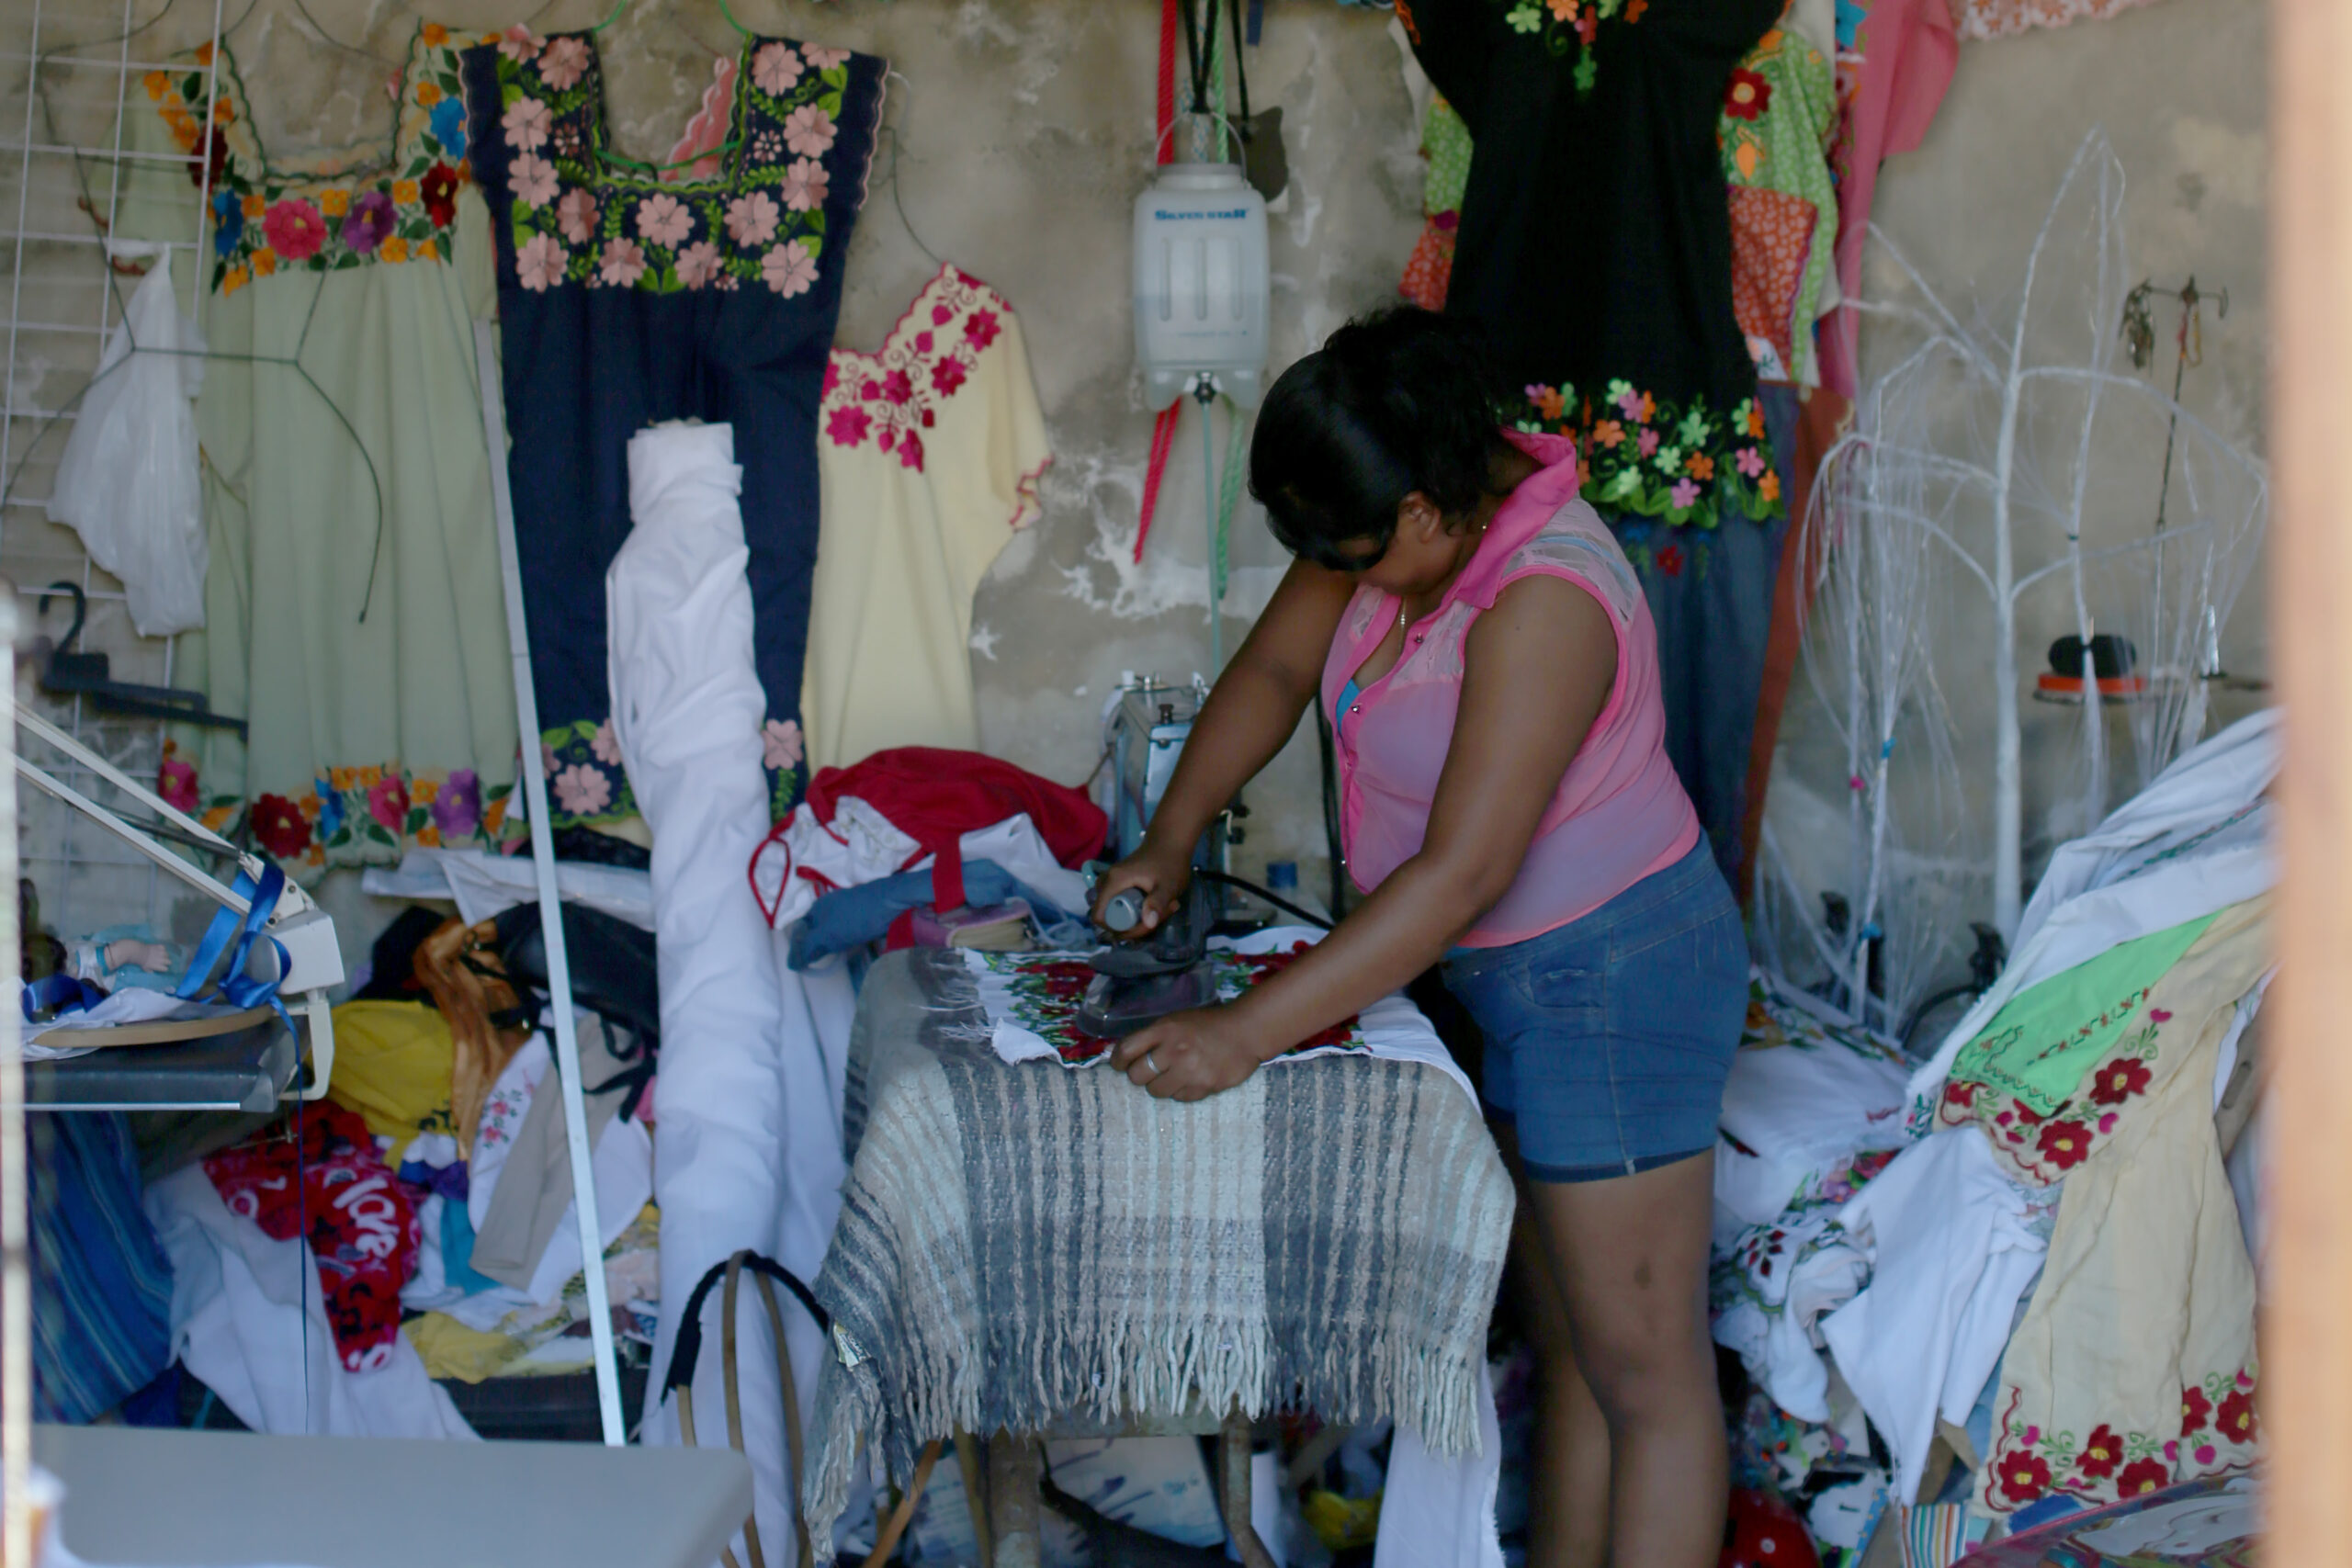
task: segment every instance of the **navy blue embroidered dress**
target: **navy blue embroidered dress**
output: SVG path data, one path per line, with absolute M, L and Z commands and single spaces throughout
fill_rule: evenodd
M 687 417 L 733 424 L 755 617 L 755 664 L 769 702 L 764 730 L 774 813 L 787 814 L 802 789 L 799 705 L 819 523 L 818 410 L 841 300 L 842 260 L 866 184 L 887 65 L 877 58 L 779 39 L 745 42 L 723 173 L 714 179 L 665 181 L 617 163 L 607 151 L 600 64 L 591 35 L 533 39 L 518 31 L 467 52 L 474 175 L 490 203 L 496 242 L 510 476 L 545 766 L 556 827 L 619 820 L 637 814 L 610 727 L 604 574 L 630 529 L 625 445 L 647 423 Z

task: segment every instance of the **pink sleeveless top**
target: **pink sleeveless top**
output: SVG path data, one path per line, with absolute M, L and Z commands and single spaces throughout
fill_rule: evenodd
M 1326 706 L 1335 714 L 1343 843 L 1351 880 L 1368 893 L 1420 849 L 1455 723 L 1470 626 L 1512 581 L 1538 573 L 1563 578 L 1595 597 L 1616 631 L 1617 668 L 1611 694 L 1540 820 L 1518 878 L 1462 942 L 1468 947 L 1500 947 L 1571 923 L 1689 852 L 1701 837 L 1697 816 L 1664 750 L 1664 719 L 1655 626 L 1636 576 L 1606 525 L 1580 495 L 1574 446 L 1566 438 L 1504 432 L 1515 446 L 1546 466 L 1522 482 L 1497 512 L 1472 560 L 1431 614 L 1410 627 L 1399 661 L 1339 714 L 1338 698 L 1396 619 L 1397 600 L 1381 590 L 1361 587 L 1344 613 L 1321 679 Z

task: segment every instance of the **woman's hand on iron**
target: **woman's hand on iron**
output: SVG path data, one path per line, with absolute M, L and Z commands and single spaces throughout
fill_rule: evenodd
M 1137 852 L 1110 868 L 1096 883 L 1091 914 L 1096 926 L 1118 940 L 1141 940 L 1162 924 L 1188 887 L 1192 877 L 1189 855 L 1164 854 L 1147 842 Z M 1114 931 L 1105 919 L 1110 905 L 1121 893 L 1132 890 L 1141 897 L 1140 919 L 1124 931 Z
M 1126 1038 L 1114 1050 L 1113 1060 L 1133 1081 L 1159 1098 L 1193 1102 L 1242 1083 L 1264 1062 L 1265 1055 L 1237 1008 L 1227 1005 L 1172 1013 Z

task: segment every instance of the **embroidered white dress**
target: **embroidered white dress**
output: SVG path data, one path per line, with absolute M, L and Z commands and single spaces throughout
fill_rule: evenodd
M 882 749 L 914 745 L 977 750 L 979 741 L 971 661 L 974 592 L 1007 540 L 1039 514 L 1035 483 L 1052 458 L 1020 327 L 1007 301 L 987 286 L 947 265 L 923 288 L 876 355 L 835 348 L 829 366 L 819 425 L 821 517 L 803 698 L 810 768 L 847 765 Z

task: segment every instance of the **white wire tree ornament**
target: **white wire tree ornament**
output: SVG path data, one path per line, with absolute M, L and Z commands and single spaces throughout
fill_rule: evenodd
M 2136 789 L 2202 736 L 2206 675 L 2218 674 L 2218 636 L 2249 575 L 2268 513 L 2265 468 L 2119 361 L 2127 269 L 2122 234 L 2123 171 L 2103 132 L 2094 130 L 2073 156 L 2026 260 L 2014 312 L 1964 324 L 1882 230 L 1871 236 L 1914 297 L 1903 304 L 1857 303 L 1900 355 L 1859 400 L 1854 429 L 1826 456 L 1799 537 L 1811 599 L 1803 657 L 1810 690 L 1844 752 L 1847 845 L 1843 919 L 1807 906 L 1784 846 L 1768 828 L 1758 936 L 1768 964 L 1829 969 L 1838 1000 L 1860 1021 L 1893 1034 L 1911 1014 L 1978 899 L 2004 941 L 2014 939 L 2024 897 L 2026 789 L 2020 640 L 2029 631 L 2120 636 L 2137 657 L 2109 696 L 2085 654 L 2076 747 L 2036 775 L 2055 838 L 2087 829 L 2107 812 L 2115 781 L 2108 732 L 2118 701 L 2129 720 Z M 1990 682 L 1991 768 L 1962 748 L 1946 694 Z M 1976 852 L 1989 815 L 1990 860 Z

